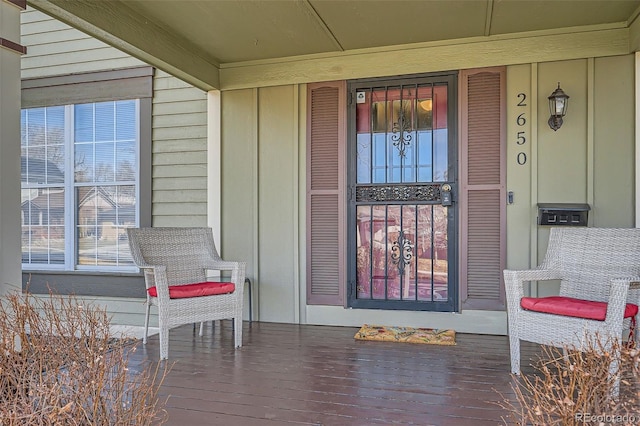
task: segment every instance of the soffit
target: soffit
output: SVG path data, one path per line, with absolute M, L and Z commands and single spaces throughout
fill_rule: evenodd
M 499 0 L 494 3 L 492 16 L 491 29 L 491 34 L 505 34 L 526 31 L 547 30 L 592 25 L 614 23 L 624 23 L 635 18 L 635 14 L 640 2 L 629 0 L 584 1 L 580 0 L 545 0 L 533 1 Z
M 260 61 L 267 61 L 309 55 L 326 55 L 384 49 L 406 48 L 419 43 L 437 42 L 456 44 L 457 40 L 477 37 L 506 36 L 522 32 L 545 31 L 553 33 L 576 32 L 582 27 L 590 30 L 607 27 L 625 28 L 635 19 L 640 9 L 640 0 L 185 0 L 181 1 L 153 0 L 28 0 L 29 4 L 152 65 L 171 73 L 205 90 L 220 88 L 219 71 L 226 66 L 237 68 Z
M 626 23 L 640 4 L 637 0 L 465 0 L 380 0 L 360 1 L 338 0 L 266 0 L 208 1 L 124 0 L 127 6 L 208 55 L 220 64 L 366 48 L 370 48 L 482 36 L 500 35 L 527 31 L 546 30 L 599 24 Z

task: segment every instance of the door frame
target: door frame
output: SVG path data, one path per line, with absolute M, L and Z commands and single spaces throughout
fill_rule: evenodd
M 448 312 L 460 312 L 459 296 L 460 292 L 459 283 L 459 216 L 458 195 L 459 191 L 458 104 L 458 71 L 443 72 L 352 80 L 347 81 L 347 239 L 346 261 L 347 265 L 347 308 Z M 356 284 L 356 272 L 357 262 L 355 257 L 356 247 L 356 213 L 355 192 L 357 167 L 356 144 L 354 140 L 356 121 L 355 91 L 360 88 L 373 86 L 377 83 L 387 86 L 415 85 L 420 79 L 428 79 L 447 83 L 447 91 L 448 171 L 448 181 L 452 186 L 453 208 L 449 207 L 447 211 L 448 224 L 447 235 L 448 244 L 447 253 L 449 264 L 447 302 L 411 302 L 399 300 L 367 300 L 357 299 Z

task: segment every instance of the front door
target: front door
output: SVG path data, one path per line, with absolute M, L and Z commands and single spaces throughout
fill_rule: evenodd
M 349 83 L 349 171 L 348 264 L 349 278 L 348 301 L 350 307 L 361 308 L 448 311 L 457 311 L 457 195 L 456 72 L 415 78 L 357 81 Z

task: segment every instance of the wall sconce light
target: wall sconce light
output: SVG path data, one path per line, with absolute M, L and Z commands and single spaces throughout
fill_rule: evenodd
M 548 121 L 550 128 L 556 131 L 562 126 L 563 122 L 562 116 L 563 118 L 566 113 L 567 109 L 569 96 L 560 88 L 560 84 L 558 82 L 558 87 L 548 98 L 549 101 L 550 117 Z

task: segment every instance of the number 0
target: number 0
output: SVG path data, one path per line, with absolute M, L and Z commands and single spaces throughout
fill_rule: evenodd
M 527 158 L 526 153 L 522 152 L 519 152 L 517 156 L 517 162 L 519 165 L 523 165 L 526 164 L 527 160 Z

